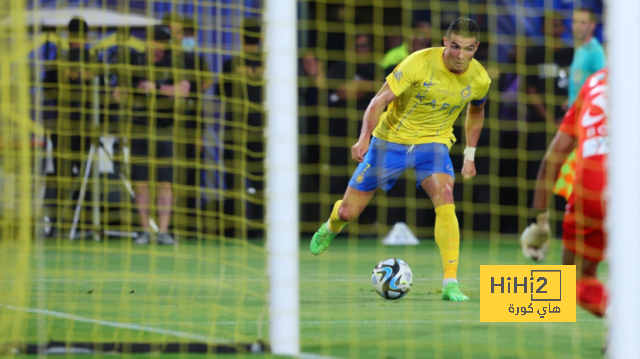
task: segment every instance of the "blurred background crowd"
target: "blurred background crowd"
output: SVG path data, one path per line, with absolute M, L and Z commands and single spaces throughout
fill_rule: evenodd
M 190 237 L 214 235 L 242 238 L 263 238 L 264 208 L 264 96 L 264 83 L 262 4 L 260 0 L 221 1 L 207 5 L 175 4 L 169 1 L 126 1 L 126 5 L 116 0 L 69 2 L 41 0 L 41 6 L 55 10 L 97 7 L 128 15 L 147 14 L 140 26 L 104 24 L 80 10 L 62 24 L 42 28 L 46 35 L 30 57 L 34 60 L 34 88 L 42 88 L 41 104 L 47 152 L 43 167 L 46 178 L 45 204 L 50 236 L 68 232 L 78 211 L 80 227 L 90 221 L 91 188 L 87 166 L 94 150 L 107 159 L 99 161 L 101 184 L 100 211 L 105 227 L 131 230 L 141 245 L 157 236 L 158 242 L 172 243 L 176 236 Z M 525 224 L 537 168 L 562 116 L 571 102 L 570 83 L 586 76 L 570 72 L 572 63 L 602 41 L 602 1 L 529 0 L 467 1 L 440 0 L 436 1 L 393 2 L 367 5 L 303 1 L 298 3 L 301 230 L 309 234 L 326 218 L 333 202 L 342 195 L 355 166 L 348 151 L 359 135 L 363 111 L 394 67 L 413 51 L 441 45 L 447 25 L 461 15 L 475 19 L 482 29 L 481 44 L 476 57 L 488 71 L 492 82 L 476 163 L 479 176 L 470 184 L 458 183 L 455 192 L 462 232 L 517 233 Z M 348 228 L 361 237 L 384 235 L 395 222 L 409 222 L 420 237 L 430 237 L 435 217 L 425 194 L 414 189 L 410 178 L 408 186 L 404 179 L 366 210 L 357 225 Z M 456 145 L 452 150 L 453 163 L 462 165 L 461 147 Z M 458 120 L 455 135 L 461 142 L 463 121 Z M 563 200 L 557 196 L 555 207 L 562 212 Z M 592 65 L 594 72 L 605 65 L 603 60 Z

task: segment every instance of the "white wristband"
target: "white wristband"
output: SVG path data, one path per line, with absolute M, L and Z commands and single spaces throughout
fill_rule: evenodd
M 472 147 L 466 147 L 464 151 L 464 155 L 465 159 L 470 161 L 474 161 L 476 148 Z

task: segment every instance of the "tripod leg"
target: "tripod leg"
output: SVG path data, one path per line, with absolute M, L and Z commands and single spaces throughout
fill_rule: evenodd
M 96 242 L 100 240 L 101 221 L 100 214 L 100 162 L 99 155 L 100 151 L 98 146 L 101 142 L 100 136 L 96 134 L 98 132 L 100 123 L 100 97 L 99 93 L 100 83 L 100 78 L 96 75 L 93 80 L 93 104 L 92 108 L 93 112 L 92 120 L 92 132 L 94 132 L 92 138 L 92 147 L 94 150 L 94 164 L 92 173 L 93 183 L 92 189 L 93 215 L 93 237 Z M 109 196 L 105 196 L 106 199 Z
M 73 220 L 71 229 L 69 235 L 69 239 L 73 241 L 78 223 L 82 206 L 82 202 L 84 199 L 88 182 L 89 177 L 91 170 L 93 155 L 95 151 L 95 147 L 92 143 L 89 153 L 85 168 L 84 174 L 77 203 L 75 208 Z
M 117 171 L 120 178 L 123 184 L 129 193 L 132 199 L 135 199 L 135 193 L 132 186 L 131 182 L 127 178 L 127 177 L 121 167 L 119 166 Z M 159 228 L 154 220 L 150 216 L 149 221 L 150 228 L 157 233 L 159 230 Z M 115 162 L 113 158 L 106 149 L 102 143 L 100 143 L 104 150 L 107 154 L 112 162 Z
M 132 198 L 135 199 L 135 193 L 130 182 L 122 172 L 121 171 L 119 175 L 124 185 L 127 189 Z M 152 230 L 157 233 L 159 231 L 159 227 L 158 226 L 152 217 L 150 215 L 149 220 L 149 225 Z
M 93 161 L 94 163 L 92 170 L 92 177 L 93 181 L 92 192 L 93 218 L 92 222 L 93 226 L 93 235 L 94 241 L 100 241 L 100 227 L 101 223 L 100 216 L 100 175 L 99 148 L 93 143 L 91 147 L 95 149 L 93 156 L 95 157 Z M 101 141 L 97 138 L 98 143 Z M 94 143 L 97 139 L 93 139 Z

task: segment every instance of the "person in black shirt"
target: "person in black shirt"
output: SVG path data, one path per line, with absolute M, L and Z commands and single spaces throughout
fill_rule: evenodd
M 196 47 L 197 41 L 196 36 L 195 21 L 191 18 L 183 19 L 172 14 L 168 14 L 163 19 L 163 24 L 170 29 L 172 41 L 172 54 L 175 67 L 186 71 L 187 79 L 197 87 L 189 89 L 192 96 L 188 98 L 193 101 L 187 101 L 187 116 L 191 116 L 195 115 L 194 111 L 201 110 L 202 106 L 200 102 L 202 93 L 208 90 L 213 84 L 213 77 L 208 63 L 203 55 L 196 52 Z
M 207 101 L 203 94 L 213 86 L 213 75 L 204 54 L 198 52 L 197 47 L 198 39 L 195 19 L 187 18 L 184 22 L 183 37 L 181 41 L 181 46 L 185 59 L 185 68 L 190 79 L 199 85 L 188 99 L 186 106 L 185 137 L 191 140 L 186 141 L 185 156 L 188 165 L 185 173 L 186 183 L 191 192 L 187 196 L 187 206 L 192 214 L 201 207 L 203 201 L 200 189 L 202 181 L 201 170 L 202 154 L 200 150 L 207 124 L 204 122 L 208 116 L 204 115 Z M 198 233 L 203 229 L 190 226 Z M 217 177 L 214 171 L 209 171 L 211 175 Z M 202 223 L 198 221 L 187 221 L 191 223 Z
M 131 177 L 134 182 L 135 199 L 143 232 L 135 239 L 135 244 L 149 244 L 152 237 L 149 221 L 151 192 L 157 196 L 158 227 L 157 243 L 162 244 L 174 244 L 174 238 L 167 232 L 171 221 L 173 169 L 173 155 L 174 121 L 184 110 L 185 99 L 191 95 L 191 91 L 198 86 L 190 81 L 182 71 L 175 71 L 173 64 L 173 55 L 168 48 L 171 37 L 170 30 L 164 26 L 155 26 L 152 31 L 149 48 L 145 54 L 131 57 L 132 77 L 130 81 L 132 96 L 124 98 L 126 86 L 118 86 L 113 94 L 117 102 L 127 101 L 132 106 L 131 147 Z
M 345 82 L 338 87 L 332 86 L 334 89 L 330 94 L 329 100 L 332 107 L 346 107 L 349 101 L 354 100 L 359 110 L 365 110 L 375 93 L 376 89 L 374 81 L 375 78 L 377 65 L 373 62 L 371 40 L 369 36 L 365 35 L 360 35 L 356 37 L 355 49 L 356 61 L 355 65 L 342 61 L 335 64 L 331 67 L 328 73 L 328 78 L 334 80 L 341 80 Z
M 555 132 L 555 125 L 561 121 L 567 109 L 570 67 L 574 53 L 574 49 L 564 43 L 561 38 L 565 30 L 562 15 L 555 12 L 547 12 L 544 19 L 545 41 L 544 46 L 536 46 L 529 49 L 526 54 L 527 74 L 525 82 L 528 106 L 526 143 L 523 147 L 522 135 L 513 139 L 516 147 L 527 150 L 526 163 L 526 178 L 531 180 L 535 179 L 544 153 Z M 527 202 L 531 202 L 533 198 L 533 186 L 527 186 Z M 562 211 L 564 204 L 562 199 L 557 198 L 555 205 L 556 209 Z
M 203 114 L 205 106 L 203 95 L 213 84 L 213 75 L 205 58 L 201 53 L 197 52 L 196 21 L 192 18 L 183 18 L 173 13 L 169 13 L 163 17 L 162 24 L 170 28 L 172 41 L 172 53 L 175 67 L 183 70 L 188 80 L 198 86 L 191 89 L 189 97 L 185 99 L 185 104 L 180 125 L 175 127 L 175 134 L 183 140 L 175 146 L 175 157 L 179 159 L 180 170 L 176 171 L 175 183 L 180 185 L 181 190 L 176 194 L 177 200 L 175 205 L 184 209 L 176 217 L 174 227 L 186 230 L 192 230 L 198 233 L 202 232 L 202 228 L 196 228 L 194 224 L 202 222 L 185 218 L 185 216 L 193 216 L 200 212 L 196 210 L 201 207 L 200 174 L 199 166 L 201 157 L 200 147 L 205 129 L 205 123 Z
M 70 149 L 76 152 L 81 150 L 81 134 L 89 131 L 88 125 L 91 121 L 91 116 L 93 73 L 96 67 L 90 65 L 97 62 L 94 56 L 86 47 L 87 36 L 89 29 L 87 24 L 82 18 L 74 17 L 69 23 L 68 27 L 69 37 L 69 50 L 60 52 L 54 66 L 46 70 L 43 82 L 46 93 L 55 95 L 57 102 L 58 119 L 56 126 L 58 130 L 53 133 L 52 140 L 56 149 L 61 150 L 56 144 L 65 149 Z
M 263 60 L 260 46 L 261 40 L 260 34 L 261 28 L 258 22 L 247 19 L 243 27 L 243 44 L 242 53 L 227 60 L 223 64 L 223 69 L 215 92 L 225 101 L 228 120 L 234 121 L 247 118 L 250 126 L 262 127 L 263 119 L 263 89 L 264 85 L 263 74 Z M 246 109 L 247 105 L 260 105 L 251 107 Z
M 316 57 L 314 52 L 306 52 L 301 56 L 299 68 L 299 77 L 298 81 L 300 106 L 299 107 L 299 134 L 303 137 L 316 138 L 320 135 L 321 124 L 328 121 L 328 116 L 320 110 L 328 106 L 328 96 L 325 63 Z M 319 182 L 321 177 L 319 173 L 305 173 L 300 175 L 300 191 L 307 199 L 316 198 L 301 204 L 300 210 L 301 220 L 313 222 L 320 218 L 319 205 L 321 195 L 318 191 Z M 300 141 L 299 162 L 302 166 L 306 165 L 321 166 L 321 152 L 322 148 L 318 142 Z
M 242 29 L 243 35 L 243 44 L 242 53 L 225 61 L 215 92 L 223 101 L 225 108 L 224 142 L 225 146 L 224 158 L 227 168 L 232 170 L 226 171 L 224 181 L 228 190 L 239 190 L 253 198 L 246 203 L 246 213 L 239 214 L 249 220 L 250 228 L 247 233 L 233 234 L 227 231 L 227 235 L 235 235 L 251 237 L 259 237 L 263 235 L 260 229 L 263 216 L 264 149 L 264 122 L 263 91 L 264 84 L 263 75 L 263 60 L 260 46 L 261 40 L 261 26 L 258 20 L 246 19 Z M 230 199 L 225 201 L 225 212 L 229 214 L 237 214 L 235 208 L 243 208 L 242 202 Z M 240 146 L 247 150 L 238 149 Z
M 552 12 L 545 15 L 545 29 L 553 32 L 545 37 L 545 45 L 530 48 L 527 54 L 527 65 L 526 90 L 529 107 L 529 120 L 535 122 L 544 122 L 555 123 L 561 121 L 566 111 L 566 105 L 568 97 L 569 73 L 569 68 L 573 59 L 574 49 L 565 45 L 561 38 L 565 30 L 561 16 Z
M 45 91 L 54 90 L 58 96 L 58 104 L 59 118 L 69 119 L 73 121 L 90 120 L 88 109 L 93 95 L 93 77 L 97 69 L 97 58 L 86 47 L 89 28 L 87 24 L 82 18 L 75 17 L 68 23 L 69 43 L 69 50 L 65 51 L 60 49 L 54 66 L 46 70 L 44 79 Z M 74 127 L 82 124 L 75 123 Z
M 98 73 L 97 59 L 86 47 L 89 28 L 86 22 L 80 17 L 73 17 L 68 24 L 69 44 L 69 50 L 58 49 L 58 54 L 54 64 L 46 69 L 43 81 L 43 86 L 45 98 L 54 100 L 56 113 L 55 118 L 55 123 L 46 125 L 53 128 L 50 138 L 54 152 L 54 167 L 58 197 L 67 200 L 70 189 L 68 177 L 79 175 L 81 167 L 81 160 L 85 160 L 90 146 L 90 136 L 92 127 L 93 87 L 94 76 Z

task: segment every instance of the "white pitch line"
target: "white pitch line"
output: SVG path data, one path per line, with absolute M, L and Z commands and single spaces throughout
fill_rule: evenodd
M 222 344 L 228 344 L 233 343 L 230 341 L 212 338 L 200 335 L 172 330 L 168 330 L 144 326 L 136 324 L 115 322 L 93 319 L 65 313 L 61 312 L 42 309 L 19 307 L 0 304 L 0 309 L 7 309 L 15 311 L 25 312 L 35 314 L 41 314 L 51 316 L 58 318 L 72 320 L 80 322 L 90 323 L 108 326 L 123 329 L 129 329 L 161 334 L 169 335 L 177 337 L 195 340 L 207 343 Z M 300 353 L 297 358 L 308 359 L 339 359 L 339 358 L 310 353 Z
M 304 359 L 340 359 L 340 358 L 322 355 L 321 354 L 307 353 L 301 353 L 296 357 Z
M 0 304 L 0 309 L 7 309 L 15 311 L 25 312 L 35 314 L 41 314 L 51 316 L 58 318 L 102 325 L 123 329 L 128 329 L 168 335 L 182 338 L 195 340 L 207 343 L 220 344 L 228 344 L 232 343 L 231 341 L 223 340 L 200 335 L 172 330 L 168 330 L 150 327 L 129 323 L 124 323 L 107 321 L 88 318 L 56 311 L 42 309 L 19 307 Z M 299 358 L 306 359 L 339 359 L 339 358 L 310 353 L 300 353 Z
M 0 309 L 5 309 L 36 314 L 41 314 L 58 318 L 102 325 L 123 329 L 129 329 L 174 336 L 176 337 L 190 339 L 208 343 L 223 344 L 228 344 L 233 342 L 225 340 L 218 339 L 196 334 L 150 327 L 132 323 L 126 323 L 116 322 L 87 318 L 57 311 L 53 311 L 42 309 L 20 307 L 0 304 Z M 301 321 L 301 324 L 306 325 L 363 324 L 423 324 L 446 323 L 480 323 L 479 321 L 473 320 L 365 320 L 340 320 L 338 321 Z M 248 321 L 240 322 L 228 321 L 226 322 L 199 322 L 189 323 L 192 325 L 204 324 L 208 325 L 215 324 L 219 325 L 224 324 L 257 324 L 257 321 Z M 310 353 L 300 353 L 299 358 L 306 359 L 339 359 L 339 358 Z M 577 322 L 593 322 L 602 320 L 603 319 L 589 319 L 577 320 Z M 166 322 L 169 325 L 175 325 L 179 323 Z M 159 325 L 163 323 L 153 323 Z
M 171 283 L 176 282 L 192 283 L 223 282 L 236 281 L 259 282 L 268 282 L 268 278 L 231 278 L 220 279 L 215 278 L 207 279 L 201 279 L 183 278 L 169 279 L 165 278 L 159 279 L 137 278 L 86 278 L 82 279 L 66 278 L 43 278 L 27 279 L 26 282 L 67 282 L 71 283 L 104 282 L 135 282 L 139 283 L 152 282 L 167 282 Z M 369 283 L 371 278 L 328 278 L 324 279 L 314 278 L 301 278 L 300 282 L 358 282 Z M 414 278 L 415 283 L 423 281 L 429 282 L 434 281 L 442 281 L 438 278 Z M 479 281 L 481 278 L 458 278 L 462 281 Z M 17 279 L 0 279 L 0 282 L 17 282 Z
M 465 323 L 482 323 L 478 320 L 460 319 L 462 320 L 347 320 L 325 321 L 301 321 L 300 324 L 305 325 L 334 325 L 357 324 L 386 324 L 429 324 L 442 323 L 446 324 Z M 140 323 L 140 325 L 174 325 L 178 326 L 201 325 L 205 326 L 218 325 L 248 325 L 258 324 L 258 321 L 218 321 L 216 322 L 210 321 L 204 322 L 156 322 Z M 602 319 L 593 318 L 576 320 L 579 322 L 595 322 L 602 321 Z M 470 314 L 478 313 L 476 311 Z
M 202 335 L 171 330 L 149 327 L 136 324 L 116 322 L 89 318 L 57 311 L 53 311 L 42 309 L 20 307 L 0 304 L 0 309 L 7 309 L 20 312 L 25 312 L 35 314 L 39 314 L 70 320 L 87 323 L 97 324 L 122 329 L 127 329 L 174 336 L 175 337 L 195 340 L 207 343 L 220 344 L 228 344 L 232 343 L 231 341 L 208 337 Z

